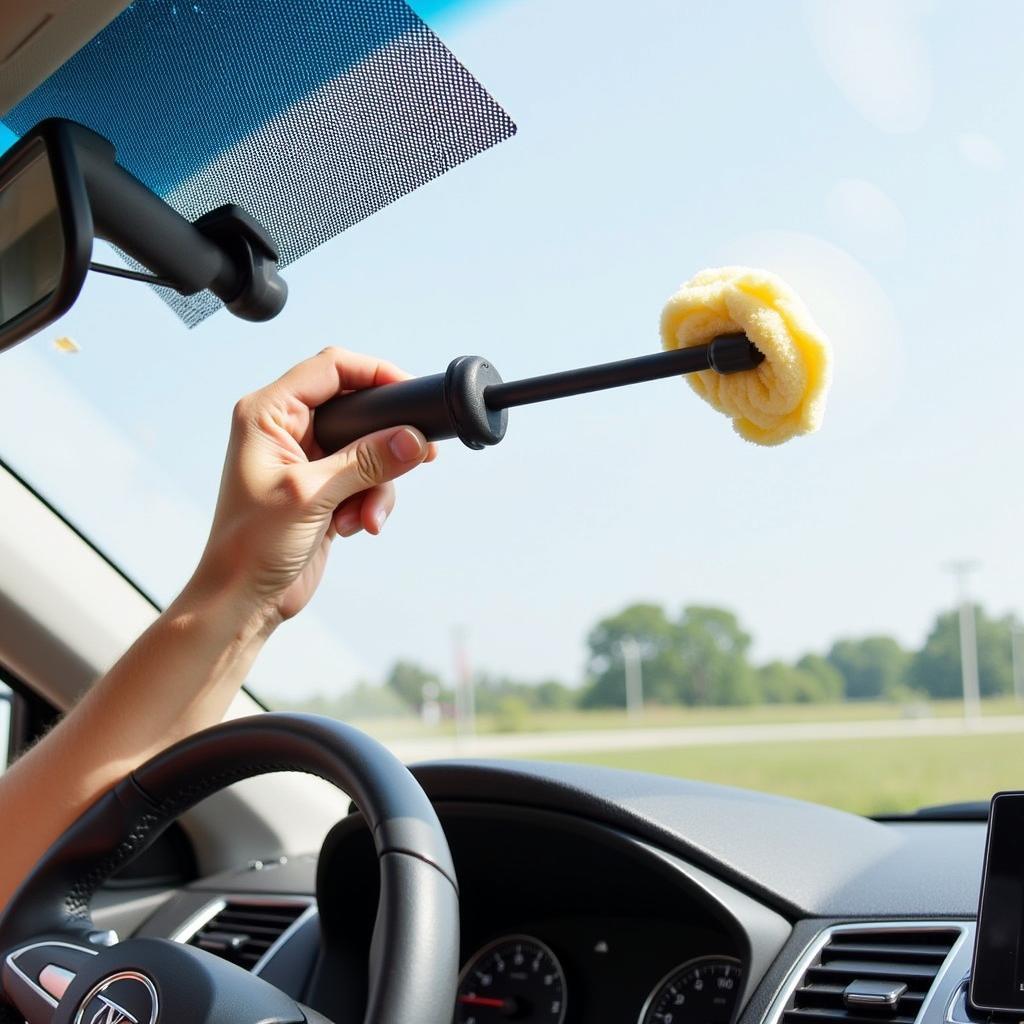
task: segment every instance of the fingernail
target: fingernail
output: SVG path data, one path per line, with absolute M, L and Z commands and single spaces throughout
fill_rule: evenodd
M 346 514 L 336 522 L 336 527 L 338 535 L 344 538 L 352 536 L 360 530 L 361 524 L 358 516 L 350 514 Z
M 374 519 L 377 528 L 379 532 L 383 527 L 388 517 L 389 512 L 385 509 L 379 509 L 375 514 Z
M 391 436 L 388 443 L 391 451 L 395 458 L 401 461 L 410 461 L 422 457 L 425 452 L 426 447 L 421 435 L 407 427 L 403 427 Z

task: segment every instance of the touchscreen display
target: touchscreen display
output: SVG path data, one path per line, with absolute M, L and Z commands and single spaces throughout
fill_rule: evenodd
M 993 1010 L 1024 1011 L 1024 792 L 997 793 L 991 804 L 970 991 L 971 1002 L 979 1008 Z

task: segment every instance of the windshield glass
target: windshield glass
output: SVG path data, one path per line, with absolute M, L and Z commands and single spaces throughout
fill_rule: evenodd
M 398 507 L 382 536 L 341 540 L 313 606 L 278 631 L 251 674 L 251 689 L 271 707 L 319 711 L 362 724 L 407 759 L 462 754 L 584 761 L 728 782 L 877 814 L 988 796 L 1020 782 L 1020 588 L 1019 520 L 1024 502 L 1016 418 L 1024 351 L 1017 342 L 1019 238 L 1024 227 L 1021 48 L 1024 9 L 1015 5 L 849 2 L 600 5 L 519 0 L 438 4 L 414 4 L 519 125 L 519 133 L 319 247 L 287 270 L 290 302 L 277 320 L 256 326 L 219 313 L 189 332 L 150 288 L 94 275 L 63 322 L 4 355 L 0 370 L 0 455 L 161 605 L 185 583 L 206 539 L 233 401 L 329 343 L 383 355 L 416 374 L 435 373 L 464 352 L 490 357 L 507 379 L 656 350 L 659 309 L 678 284 L 703 267 L 741 263 L 775 270 L 802 295 L 836 348 L 835 384 L 821 433 L 772 450 L 746 444 L 684 385 L 672 380 L 512 412 L 505 442 L 480 453 L 446 441 L 436 463 L 400 482 Z M 975 647 L 982 695 L 980 716 L 964 719 L 960 659 Z

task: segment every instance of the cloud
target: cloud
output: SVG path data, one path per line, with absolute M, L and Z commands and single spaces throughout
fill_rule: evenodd
M 804 9 L 811 36 L 826 71 L 853 107 L 877 128 L 890 133 L 907 133 L 920 129 L 927 119 L 932 102 L 932 87 L 930 63 L 921 27 L 929 5 L 911 0 L 805 0 Z
M 997 143 L 989 136 L 980 132 L 963 132 L 956 139 L 957 146 L 962 156 L 970 163 L 986 169 L 1001 169 L 1005 163 L 1005 155 Z
M 846 178 L 838 181 L 829 192 L 826 201 L 828 216 L 842 237 L 860 254 L 867 257 L 890 258 L 903 252 L 906 241 L 906 225 L 898 205 L 879 187 L 866 179 Z
M 815 319 L 831 340 L 835 358 L 834 380 L 823 427 L 832 437 L 859 437 L 868 431 L 899 400 L 905 369 L 905 354 L 896 314 L 885 291 L 867 269 L 842 248 L 815 236 L 789 231 L 766 231 L 739 238 L 727 244 L 719 256 L 723 261 L 761 267 L 777 273 L 801 295 Z

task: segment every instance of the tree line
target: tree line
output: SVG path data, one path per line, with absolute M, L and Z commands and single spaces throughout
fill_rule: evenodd
M 624 641 L 639 644 L 645 699 L 656 703 L 687 706 L 809 702 L 921 698 L 939 699 L 956 698 L 962 693 L 958 610 L 940 612 L 920 649 L 907 649 L 891 636 L 881 635 L 839 639 L 824 653 L 809 652 L 792 662 L 774 660 L 758 666 L 750 662 L 751 637 L 731 610 L 690 604 L 673 617 L 661 604 L 634 604 L 599 622 L 588 635 L 587 681 L 579 696 L 582 707 L 609 707 L 625 705 Z M 1013 693 L 1012 634 L 1020 625 L 1012 615 L 992 617 L 980 606 L 975 607 L 980 689 L 984 697 Z
M 908 649 L 891 636 L 879 635 L 838 639 L 825 652 L 809 652 L 792 661 L 776 660 L 756 665 L 751 659 L 752 637 L 732 611 L 712 606 L 686 605 L 676 614 L 657 603 L 634 603 L 599 621 L 588 634 L 585 679 L 574 687 L 555 679 L 528 681 L 487 673 L 474 675 L 476 712 L 497 717 L 512 729 L 530 712 L 624 707 L 626 700 L 624 649 L 633 644 L 640 658 L 645 703 L 667 706 L 732 706 L 753 704 L 957 698 L 962 694 L 958 611 L 940 612 L 920 649 Z M 455 694 L 439 673 L 407 659 L 395 662 L 381 687 L 363 683 L 343 698 L 321 702 L 346 716 L 387 715 L 421 711 L 426 703 L 450 712 Z M 1021 626 L 1012 614 L 994 618 L 977 605 L 975 611 L 981 696 L 1009 695 L 1013 692 L 1012 633 Z

